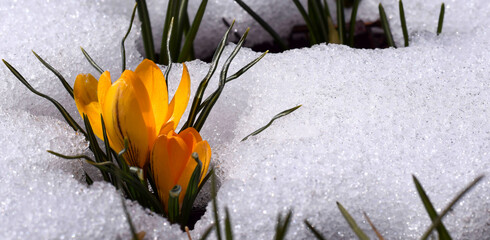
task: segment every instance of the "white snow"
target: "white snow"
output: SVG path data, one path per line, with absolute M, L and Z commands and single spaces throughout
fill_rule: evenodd
M 330 239 L 355 238 L 335 204 L 341 202 L 370 236 L 375 237 L 361 214 L 364 210 L 387 239 L 416 239 L 431 224 L 412 183 L 411 173 L 417 176 L 437 209 L 441 210 L 458 191 L 479 174 L 489 174 L 490 126 L 488 122 L 490 93 L 489 42 L 490 6 L 483 0 L 447 1 L 443 35 L 435 36 L 440 1 L 404 1 L 411 43 L 409 48 L 374 50 L 361 50 L 335 45 L 321 45 L 269 55 L 240 78 L 228 84 L 201 133 L 210 142 L 221 185 L 218 194 L 219 208 L 229 207 L 236 239 L 272 239 L 277 215 L 293 208 L 293 219 L 287 239 L 313 239 L 303 222 L 306 218 Z M 50 103 L 31 93 L 4 67 L 0 67 L 0 155 L 0 239 L 129 239 L 129 228 L 123 213 L 119 194 L 108 183 L 98 182 L 88 188 L 83 179 L 83 170 L 93 173 L 93 168 L 78 162 L 51 157 L 45 150 L 53 150 L 72 155 L 86 152 L 87 143 L 68 126 Z M 0 3 L 0 56 L 19 70 L 35 88 L 59 100 L 75 118 L 79 117 L 73 102 L 55 76 L 41 65 L 29 51 L 34 50 L 61 72 L 72 85 L 78 73 L 96 73 L 80 53 L 79 46 L 83 46 L 103 68 L 111 71 L 114 81 L 120 70 L 120 41 L 127 28 L 133 1 L 108 0 L 104 1 L 20 0 Z M 487 177 L 455 207 L 443 221 L 454 239 L 484 239 L 490 235 L 490 181 Z M 236 32 L 252 26 L 249 44 L 271 39 L 233 1 L 210 1 L 198 39 L 211 42 L 200 51 L 212 51 L 225 30 L 220 18 L 237 19 Z M 147 239 L 188 239 L 178 226 L 170 226 L 166 220 L 143 209 L 136 203 L 126 201 L 137 230 L 147 232 Z M 246 1 L 286 37 L 289 33 L 288 25 L 303 23 L 291 1 Z M 136 23 L 126 45 L 128 65 L 133 70 L 142 59 L 139 29 Z M 398 1 L 382 1 L 390 21 L 393 34 L 398 44 L 402 42 L 398 16 Z M 268 122 L 276 113 L 300 104 L 304 105 L 291 115 L 278 120 L 260 135 L 241 142 L 242 138 Z M 207 71 L 208 64 L 197 60 L 188 63 L 194 91 Z M 196 240 L 213 221 L 205 192 L 199 204 L 207 206 L 207 212 L 191 233 Z M 148 1 L 156 36 L 167 1 Z M 359 9 L 360 18 L 370 22 L 376 18 L 378 1 L 363 0 Z M 232 64 L 230 74 L 261 54 L 244 48 Z M 182 66 L 177 64 L 170 76 L 170 88 L 175 90 Z M 189 14 L 194 15 L 199 1 L 190 1 Z M 234 46 L 230 44 L 223 56 L 229 54 Z M 216 76 L 210 85 L 216 86 Z

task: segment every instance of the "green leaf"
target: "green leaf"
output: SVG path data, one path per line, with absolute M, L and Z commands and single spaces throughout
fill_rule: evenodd
M 87 115 L 83 113 L 83 118 L 86 130 L 87 130 L 88 138 L 90 144 L 89 147 L 92 152 L 93 152 L 95 159 L 95 161 L 99 163 L 106 162 L 106 158 L 99 147 L 96 136 L 95 135 L 93 131 L 89 120 Z M 116 186 L 116 184 L 115 179 L 111 178 L 106 172 L 102 172 L 103 177 L 105 181 L 110 182 L 115 186 Z
M 387 42 L 390 47 L 395 47 L 396 49 L 396 46 L 393 40 L 393 39 L 389 25 L 384 9 L 381 3 L 379 5 L 379 11 L 382 27 L 384 31 Z
M 210 79 L 213 75 L 216 69 L 223 51 L 230 32 L 234 25 L 235 21 L 233 21 L 229 28 L 225 33 L 216 50 L 211 61 L 210 68 L 207 74 L 201 82 L 194 96 L 193 102 L 188 117 L 188 119 L 182 128 L 181 131 L 193 125 L 198 113 L 198 109 Z
M 320 41 L 318 42 L 328 42 L 329 37 L 328 33 L 328 29 L 327 20 L 322 18 L 324 13 L 322 10 L 321 6 L 317 0 L 308 0 L 308 12 L 312 22 L 316 27 L 316 31 L 320 37 L 316 39 Z
M 241 0 L 235 0 L 235 2 L 241 6 L 250 16 L 261 25 L 261 27 L 269 33 L 273 38 L 278 45 L 284 50 L 285 50 L 289 49 L 287 45 L 280 37 L 276 31 L 264 20 L 256 13 L 246 4 Z
M 180 50 L 182 45 L 182 40 L 184 33 L 184 29 L 186 21 L 188 22 L 187 16 L 187 12 L 188 0 L 181 0 L 181 3 L 178 9 L 177 14 L 177 24 L 176 31 L 175 36 L 174 34 L 175 40 L 171 42 L 173 43 L 171 51 L 172 50 L 173 50 L 172 59 L 173 61 L 177 61 L 180 54 Z
M 363 214 L 365 218 L 368 222 L 372 229 L 375 233 L 377 236 L 379 240 L 384 240 L 384 238 L 379 232 L 368 216 L 364 211 Z
M 338 30 L 339 34 L 340 44 L 345 44 L 346 40 L 345 20 L 344 11 L 344 7 L 343 0 L 338 0 L 336 1 L 337 11 L 337 16 Z
M 79 131 L 86 136 L 87 136 L 87 134 L 78 124 L 71 116 L 61 104 L 52 98 L 44 94 L 39 92 L 33 88 L 21 74 L 12 66 L 6 61 L 2 59 L 3 62 L 7 67 L 22 84 L 27 87 L 30 91 L 39 96 L 46 99 L 55 105 L 55 106 L 62 115 L 65 120 L 75 131 Z
M 74 97 L 72 88 L 70 85 L 60 73 L 49 64 L 45 61 L 33 50 L 32 51 L 33 53 L 40 62 L 47 68 L 56 75 L 72 98 Z
M 345 219 L 348 223 L 351 228 L 360 240 L 369 240 L 369 238 L 359 227 L 353 218 L 342 205 L 338 202 L 337 201 L 337 205 L 340 211 Z
M 213 224 L 207 227 L 200 239 L 200 240 L 204 240 L 207 239 L 212 231 L 213 229 L 214 231 L 215 225 Z
M 123 73 L 126 69 L 126 54 L 125 47 L 124 43 L 128 36 L 131 31 L 135 15 L 137 8 L 138 3 L 135 3 L 135 5 L 133 9 L 130 22 L 129 27 L 126 33 L 121 42 L 121 49 L 122 67 L 122 71 Z
M 136 0 L 138 11 L 138 16 L 140 20 L 141 24 L 141 29 L 146 58 L 152 60 L 152 61 L 156 61 L 155 57 L 155 53 L 153 39 L 151 24 L 150 20 L 146 3 L 146 0 Z
M 208 1 L 209 0 L 202 0 L 200 5 L 198 11 L 197 11 L 192 24 L 189 31 L 186 35 L 185 41 L 179 56 L 178 58 L 178 62 L 184 62 L 185 60 L 190 58 L 190 54 L 193 46 L 194 41 L 198 31 L 205 11 Z
M 171 62 L 172 57 L 170 49 L 170 43 L 172 36 L 172 31 L 174 24 L 174 20 L 176 20 L 172 17 L 170 21 L 167 37 L 165 47 L 166 47 L 165 56 L 171 60 L 167 62 L 168 65 L 165 71 L 164 76 L 166 84 L 167 90 L 167 96 L 168 94 L 168 87 L 169 89 L 168 83 L 169 73 L 172 67 L 172 60 Z
M 169 192 L 169 198 L 168 205 L 169 203 L 168 210 L 169 214 L 168 215 L 169 221 L 172 223 L 174 223 L 178 221 L 179 211 L 179 197 L 182 189 L 181 188 L 179 185 L 175 185 Z
M 171 62 L 170 51 L 170 40 L 169 34 L 171 35 L 172 34 L 172 30 L 170 26 L 172 22 L 172 18 L 175 18 L 174 12 L 175 12 L 178 5 L 175 0 L 169 0 L 167 5 L 167 9 L 165 19 L 162 36 L 160 54 L 160 58 L 159 60 L 160 64 L 167 65 Z
M 181 212 L 181 226 L 183 227 L 188 224 L 187 223 L 190 216 L 191 210 L 198 193 L 199 188 L 199 184 L 201 177 L 202 167 L 202 163 L 199 158 L 197 153 L 193 152 L 192 157 L 197 163 L 197 165 L 193 172 L 189 181 L 188 184 L 184 198 Z
M 350 20 L 349 37 L 349 45 L 350 47 L 354 47 L 354 41 L 355 29 L 357 12 L 360 1 L 361 0 L 355 0 L 353 4 L 351 16 Z
M 288 213 L 284 219 L 282 219 L 282 217 L 280 213 L 278 215 L 276 227 L 276 232 L 274 238 L 274 240 L 281 240 L 285 239 L 288 228 L 290 224 L 292 215 L 292 211 L 290 210 L 289 209 Z
M 441 224 L 442 219 L 452 208 L 464 195 L 474 187 L 477 183 L 483 179 L 484 175 L 480 175 L 482 176 L 479 176 L 475 179 L 468 185 L 454 198 L 451 201 L 443 210 L 438 217 L 438 218 L 433 221 L 431 225 L 422 236 L 421 239 L 423 240 L 427 239 L 433 230 L 440 224 Z
M 139 237 L 136 231 L 136 229 L 134 225 L 130 215 L 127 209 L 127 208 L 124 197 L 121 194 L 121 201 L 123 208 L 123 210 L 125 214 L 128 224 L 130 228 L 130 231 L 132 235 L 132 239 L 135 240 L 139 240 Z
M 315 31 L 310 19 L 306 11 L 302 5 L 299 1 L 300 0 L 292 0 L 305 21 L 306 24 L 309 32 L 310 40 L 310 45 L 313 45 L 318 43 L 316 36 L 314 32 Z
M 257 58 L 243 67 L 233 75 L 226 78 L 225 83 L 227 83 L 238 78 L 239 77 L 253 66 L 263 58 L 268 52 L 269 51 L 266 51 Z M 213 98 L 214 94 L 212 94 L 206 98 L 199 107 L 197 111 L 201 111 L 203 107 L 208 105 L 211 99 Z
M 89 63 L 101 74 L 105 71 L 91 58 L 91 57 L 85 50 L 83 47 L 80 47 L 83 54 Z
M 292 108 L 281 112 L 273 117 L 269 122 L 269 123 L 262 127 L 252 133 L 248 135 L 240 141 L 244 141 L 247 140 L 250 136 L 254 136 L 260 133 L 266 129 L 277 119 L 287 115 L 293 112 L 297 109 L 301 107 L 303 105 L 299 105 L 297 106 Z
M 92 185 L 94 181 L 92 179 L 88 174 L 88 173 L 84 171 L 84 174 L 86 182 L 88 185 Z
M 408 47 L 409 45 L 409 40 L 408 33 L 405 16 L 404 9 L 403 5 L 402 0 L 399 0 L 399 8 L 401 24 L 402 29 L 403 33 L 405 47 Z
M 227 207 L 225 207 L 225 232 L 226 240 L 233 240 L 233 234 L 231 224 L 231 218 Z
M 445 8 L 445 4 L 443 3 L 442 2 L 439 16 L 439 18 L 437 31 L 437 35 L 439 35 L 442 31 L 443 24 L 444 18 Z
M 306 220 L 304 220 L 305 225 L 307 226 L 310 231 L 312 231 L 312 232 L 318 240 L 326 240 L 326 238 L 315 228 Z
M 200 131 L 204 124 L 209 114 L 220 95 L 223 90 L 226 83 L 227 73 L 230 65 L 234 58 L 238 53 L 242 46 L 248 34 L 249 30 L 248 28 L 235 47 L 235 48 L 225 62 L 222 68 L 220 75 L 220 79 L 218 89 L 214 92 L 212 97 L 207 105 L 203 107 L 203 109 L 198 118 L 193 126 L 197 131 Z
M 216 194 L 217 196 L 216 181 L 216 175 L 213 173 L 211 176 L 211 195 L 212 199 L 213 213 L 215 224 L 214 224 L 216 231 L 216 235 L 218 240 L 222 240 L 220 224 L 219 223 L 219 217 L 217 205 Z
M 439 217 L 429 198 L 419 181 L 414 175 L 412 175 L 414 183 L 416 187 L 418 193 L 429 216 L 432 222 Z M 440 239 L 451 239 L 451 238 L 447 230 L 443 224 L 442 223 L 438 225 L 437 229 Z

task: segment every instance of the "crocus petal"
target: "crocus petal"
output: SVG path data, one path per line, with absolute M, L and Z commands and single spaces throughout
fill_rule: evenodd
M 136 68 L 135 73 L 137 75 L 144 85 L 151 101 L 151 105 L 152 107 L 155 120 L 156 131 L 160 130 L 160 129 L 166 122 L 167 113 L 168 109 L 168 101 L 167 88 L 164 76 L 159 67 L 151 60 L 146 59 Z M 154 133 L 157 134 L 158 132 Z
M 125 157 L 129 165 L 144 168 L 147 162 L 149 151 L 149 140 L 147 128 L 138 99 L 140 96 L 136 94 L 134 86 L 120 79 L 110 87 L 106 94 L 105 100 L 102 105 L 102 111 L 108 136 L 111 141 L 111 147 L 117 152 L 121 151 L 124 147 L 124 138 L 128 138 L 129 144 Z
M 209 145 L 205 140 L 196 144 L 193 152 L 197 153 L 201 162 L 202 162 L 201 177 L 199 184 L 200 185 L 207 172 L 211 155 L 211 151 Z M 197 162 L 191 157 L 190 157 L 185 167 L 178 180 L 177 184 L 181 186 L 182 190 L 181 194 L 179 198 L 180 202 L 183 202 L 184 197 L 192 174 L 197 166 Z
M 98 100 L 101 105 L 104 100 L 105 100 L 105 96 L 109 88 L 111 87 L 112 83 L 111 79 L 110 74 L 108 71 L 104 71 L 99 78 L 99 80 L 97 88 L 97 94 Z
M 150 158 L 151 163 L 151 167 L 160 198 L 164 203 L 167 210 L 168 208 L 168 204 L 169 191 L 177 184 L 179 176 L 180 176 L 189 158 L 190 151 L 181 138 L 177 136 L 172 136 L 174 133 L 167 135 L 161 135 L 155 140 Z M 182 186 L 182 191 L 181 195 L 183 195 L 187 186 Z
M 190 78 L 187 67 L 183 63 L 183 71 L 181 81 L 177 90 L 171 102 L 168 107 L 168 121 L 174 121 L 174 129 L 177 128 L 180 119 L 184 113 L 189 101 L 190 95 Z
M 155 119 L 152 108 L 152 102 L 155 99 L 151 99 L 147 92 L 143 83 L 139 77 L 133 72 L 129 70 L 125 70 L 118 81 L 124 81 L 129 84 L 134 92 L 140 108 L 140 112 L 144 119 L 145 124 L 148 132 L 149 141 L 148 142 L 150 148 L 156 136 L 156 132 Z
M 170 121 L 171 122 L 167 122 L 165 125 L 164 124 L 161 128 L 158 134 L 158 136 L 161 135 L 167 135 L 169 132 L 174 131 L 174 122 Z
M 90 74 L 81 74 L 76 77 L 74 88 L 74 98 L 78 111 L 83 118 L 83 114 L 86 114 L 90 122 L 94 132 L 99 138 L 103 139 L 101 120 L 100 116 L 101 112 L 101 108 L 98 99 L 97 95 L 98 81 Z

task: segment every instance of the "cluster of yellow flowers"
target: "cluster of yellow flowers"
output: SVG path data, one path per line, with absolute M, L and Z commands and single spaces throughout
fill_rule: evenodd
M 160 69 L 153 61 L 146 59 L 133 71 L 125 70 L 117 81 L 112 83 L 110 73 L 106 71 L 102 73 L 98 81 L 90 74 L 81 74 L 76 77 L 74 88 L 74 98 L 80 115 L 87 115 L 94 132 L 100 139 L 104 139 L 101 120 L 102 115 L 110 146 L 114 151 L 119 152 L 124 148 L 124 139 L 126 138 L 129 144 L 124 157 L 128 165 L 151 171 L 160 199 L 168 212 L 169 191 L 176 185 L 180 185 L 182 189 L 179 200 L 181 206 L 192 174 L 197 165 L 191 155 L 196 152 L 203 165 L 201 175 L 201 183 L 207 171 L 211 156 L 211 149 L 207 141 L 203 140 L 198 132 L 192 127 L 187 128 L 179 133 L 175 132 L 179 122 L 188 104 L 190 95 L 190 77 L 186 66 L 184 63 L 181 81 L 173 99 L 168 103 L 168 92 L 164 76 Z

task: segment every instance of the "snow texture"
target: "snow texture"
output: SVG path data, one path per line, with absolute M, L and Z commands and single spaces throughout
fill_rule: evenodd
M 210 142 L 220 183 L 218 199 L 220 209 L 229 207 L 236 239 L 269 239 L 273 237 L 277 214 L 293 209 L 293 218 L 287 239 L 313 239 L 303 222 L 306 218 L 329 239 L 352 239 L 354 235 L 336 207 L 335 201 L 342 203 L 370 236 L 375 237 L 362 215 L 363 210 L 387 239 L 416 239 L 431 224 L 412 182 L 411 173 L 418 177 L 439 212 L 458 191 L 479 174 L 489 174 L 490 126 L 488 122 L 490 93 L 489 43 L 490 7 L 484 0 L 446 1 L 446 16 L 442 35 L 435 36 L 440 1 L 405 0 L 405 10 L 411 41 L 410 47 L 378 50 L 360 50 L 337 45 L 322 45 L 268 55 L 247 73 L 227 85 L 201 133 Z M 51 104 L 28 91 L 5 67 L 0 67 L 0 155 L 0 239 L 130 239 L 129 228 L 123 213 L 120 196 L 112 186 L 100 181 L 89 187 L 84 182 L 84 171 L 95 173 L 94 169 L 80 161 L 58 159 L 45 151 L 52 150 L 71 155 L 87 153 L 87 142 L 70 128 Z M 77 1 L 47 0 L 19 0 L 0 2 L 0 56 L 18 69 L 35 88 L 57 99 L 80 121 L 73 101 L 53 74 L 43 67 L 29 51 L 34 50 L 63 74 L 71 85 L 78 73 L 96 73 L 83 57 L 78 47 L 83 46 L 103 68 L 111 71 L 114 78 L 120 70 L 120 41 L 127 29 L 133 4 L 133 0 Z M 487 239 L 490 234 L 490 181 L 488 176 L 448 214 L 443 221 L 454 239 Z M 198 37 L 200 55 L 211 53 L 225 29 L 221 18 L 237 20 L 236 31 L 242 33 L 247 26 L 252 26 L 248 44 L 271 40 L 269 36 L 233 1 L 210 1 Z M 178 227 L 132 202 L 126 201 L 137 230 L 146 232 L 147 239 L 188 239 Z M 303 23 L 291 1 L 256 1 L 245 1 L 286 38 L 290 33 L 290 26 Z M 143 58 L 139 27 L 136 23 L 126 45 L 128 67 L 134 69 Z M 158 36 L 167 1 L 148 1 L 156 43 L 161 42 Z M 398 1 L 383 1 L 395 39 L 400 46 L 402 39 L 398 14 Z M 268 122 L 276 113 L 300 104 L 302 108 L 276 122 L 261 134 L 240 143 L 242 138 Z M 197 240 L 213 220 L 206 190 L 198 202 L 208 210 L 190 234 Z M 207 72 L 208 64 L 198 60 L 187 63 L 194 91 Z M 368 21 L 376 20 L 378 0 L 362 0 L 358 18 Z M 261 54 L 244 48 L 231 65 L 230 74 Z M 171 92 L 175 90 L 182 67 L 177 63 L 169 78 Z M 199 1 L 191 0 L 189 10 L 192 19 Z M 234 47 L 231 43 L 223 55 L 228 55 Z M 218 80 L 215 76 L 209 85 L 216 86 Z

